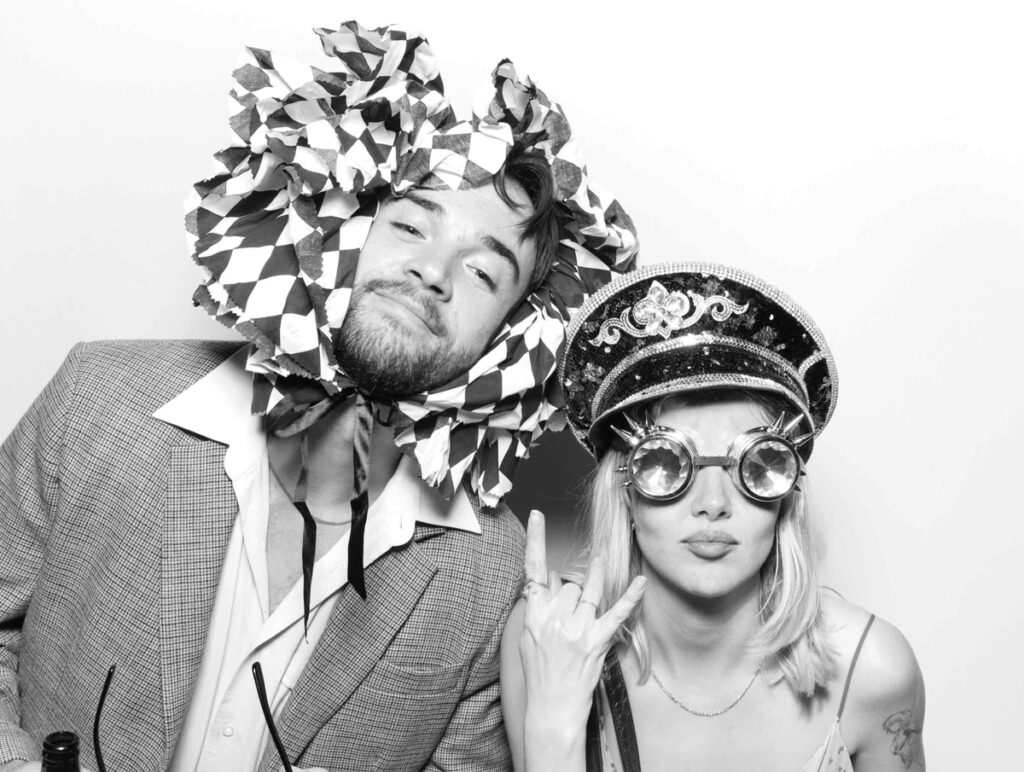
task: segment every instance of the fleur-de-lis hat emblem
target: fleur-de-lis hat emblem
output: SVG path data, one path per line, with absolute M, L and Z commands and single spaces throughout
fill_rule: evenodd
M 598 335 L 589 341 L 593 345 L 619 342 L 621 329 L 636 338 L 658 335 L 665 340 L 675 332 L 696 325 L 707 312 L 717 321 L 723 321 L 734 314 L 744 314 L 748 309 L 748 305 L 739 305 L 726 296 L 720 295 L 703 296 L 692 290 L 671 292 L 656 280 L 651 282 L 647 295 L 633 306 L 624 310 L 621 317 L 605 320 L 601 325 Z
M 741 387 L 777 393 L 802 414 L 806 430 L 816 437 L 832 416 L 839 388 L 835 362 L 820 330 L 806 312 L 781 290 L 746 272 L 726 266 L 702 263 L 653 264 L 617 279 L 595 294 L 576 316 L 570 326 L 560 372 L 569 423 L 577 439 L 592 453 L 599 454 L 610 440 L 608 418 L 627 406 L 671 393 L 719 387 Z M 802 443 L 800 454 L 809 457 L 814 439 Z M 591 376 L 596 371 L 604 373 L 599 380 Z

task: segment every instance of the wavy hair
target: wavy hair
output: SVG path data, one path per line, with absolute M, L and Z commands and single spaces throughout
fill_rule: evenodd
M 796 693 L 809 697 L 835 675 L 835 655 L 827 643 L 817 578 L 819 557 L 804 494 L 796 490 L 783 501 L 776 523 L 774 547 L 760 570 L 760 626 L 751 645 L 776 667 Z M 632 494 L 622 486 L 623 476 L 618 470 L 626 461 L 625 446 L 617 439 L 599 460 L 590 482 L 586 518 L 587 546 L 584 553 L 588 565 L 593 556 L 602 556 L 606 565 L 602 612 L 624 593 L 631 581 L 642 572 L 642 557 L 631 529 Z M 772 394 L 741 389 L 724 389 L 693 394 L 674 395 L 629 408 L 628 412 L 638 421 L 654 421 L 668 404 L 700 405 L 735 399 L 751 400 L 772 418 L 784 409 L 793 409 Z M 629 644 L 637 655 L 641 670 L 641 683 L 649 677 L 652 668 L 641 603 L 626 624 L 621 642 Z

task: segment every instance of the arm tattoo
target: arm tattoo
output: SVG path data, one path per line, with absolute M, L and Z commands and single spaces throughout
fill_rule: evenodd
M 922 759 L 922 728 L 920 720 L 909 708 L 892 714 L 883 721 L 883 729 L 889 734 L 893 735 L 890 748 L 892 754 L 899 757 L 908 770 L 915 762 L 920 763 Z

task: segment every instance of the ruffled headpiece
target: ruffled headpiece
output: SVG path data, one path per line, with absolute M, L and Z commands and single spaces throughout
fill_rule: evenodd
M 197 184 L 188 205 L 187 226 L 193 257 L 206 276 L 194 302 L 252 342 L 247 368 L 255 374 L 253 412 L 268 414 L 274 432 L 285 435 L 307 429 L 340 394 L 359 390 L 337 363 L 333 347 L 347 310 L 356 264 L 384 188 L 400 196 L 411 188 L 462 189 L 488 185 L 515 144 L 543 155 L 552 170 L 564 236 L 549 276 L 510 317 L 480 360 L 466 373 L 431 391 L 385 401 L 394 408 L 396 445 L 416 457 L 422 478 L 449 497 L 465 477 L 484 503 L 492 506 L 510 490 L 514 466 L 543 431 L 560 420 L 561 394 L 554 376 L 570 314 L 614 274 L 632 268 L 638 246 L 632 221 L 615 200 L 591 184 L 579 146 L 561 110 L 526 78 L 519 80 L 510 61 L 501 61 L 493 73 L 493 91 L 475 107 L 471 120 L 458 122 L 445 96 L 434 56 L 425 39 L 396 26 L 369 30 L 349 21 L 336 30 L 316 29 L 331 64 L 323 68 L 302 65 L 251 47 L 234 75 L 231 145 L 216 155 L 220 173 Z

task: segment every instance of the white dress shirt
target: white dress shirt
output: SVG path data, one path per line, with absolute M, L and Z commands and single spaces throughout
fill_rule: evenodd
M 303 629 L 302 580 L 296 582 L 274 610 L 270 611 L 266 554 L 271 478 L 263 420 L 249 412 L 253 376 L 244 370 L 244 348 L 198 382 L 154 413 L 156 418 L 226 445 L 224 468 L 232 482 L 239 505 L 239 515 L 233 527 L 210 620 L 205 648 L 195 688 L 169 768 L 170 772 L 221 772 L 225 770 L 256 770 L 269 737 L 250 670 L 255 661 L 260 661 L 271 708 L 276 720 L 326 626 L 340 591 L 347 582 L 348 532 L 314 563 L 308 632 Z M 472 505 L 462 490 L 448 503 L 419 479 L 414 461 L 404 455 L 395 473 L 369 509 L 364 544 L 364 566 L 411 539 L 416 521 L 481 533 Z

